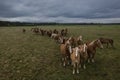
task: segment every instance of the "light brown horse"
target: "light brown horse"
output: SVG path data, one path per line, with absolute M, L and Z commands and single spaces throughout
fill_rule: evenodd
M 106 44 L 108 46 L 106 46 L 108 49 L 109 44 L 113 47 L 114 47 L 113 43 L 114 45 L 114 41 L 112 39 L 106 38 L 101 38 L 103 37 L 99 38 L 99 40 L 100 40 L 102 44 Z
M 88 62 L 91 62 L 89 61 L 94 62 L 94 58 L 96 51 L 97 46 L 99 48 L 103 48 L 103 46 L 100 40 L 98 39 L 96 40 L 95 40 L 91 42 L 87 43 L 87 48 L 88 46 L 87 50 L 88 56 Z
M 80 56 L 80 51 L 79 47 L 76 47 L 72 49 L 72 53 L 70 55 L 72 63 L 73 69 L 73 73 L 74 75 L 76 71 L 77 75 L 79 72 L 80 61 L 81 63 L 80 59 L 81 61 Z
M 82 65 L 85 70 L 86 68 L 85 64 L 88 58 L 87 49 L 87 45 L 85 44 L 81 45 L 79 45 L 79 46 L 72 49 L 72 53 L 69 55 L 71 55 L 71 59 L 73 67 L 73 74 L 74 74 L 76 73 L 74 72 L 79 73 L 79 69 L 81 65 L 82 68 Z

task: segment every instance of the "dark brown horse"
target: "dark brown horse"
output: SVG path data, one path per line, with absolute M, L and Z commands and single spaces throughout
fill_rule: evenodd
M 109 43 L 113 48 L 114 46 L 114 41 L 112 39 L 106 38 L 101 38 L 103 37 L 99 38 L 99 40 L 100 40 L 102 44 L 106 44 L 108 46 L 106 46 L 108 49 Z
M 88 58 L 88 62 L 91 62 L 89 61 L 94 62 L 94 58 L 96 51 L 97 46 L 99 48 L 103 48 L 103 46 L 100 40 L 98 39 L 91 42 L 85 44 L 87 44 L 87 48 Z

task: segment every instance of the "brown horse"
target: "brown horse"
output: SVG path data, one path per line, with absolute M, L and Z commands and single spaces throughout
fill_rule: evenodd
M 115 42 L 111 39 L 107 38 L 101 38 L 103 37 L 99 38 L 99 40 L 100 40 L 102 44 L 106 44 L 108 46 L 106 46 L 108 49 L 109 44 L 113 47 L 114 47 L 113 43 Z
M 52 34 L 52 30 L 51 30 L 47 31 L 48 38 L 49 36 L 50 38 Z
M 70 43 L 69 39 L 66 41 L 64 41 L 66 42 L 60 45 L 60 49 L 62 57 L 62 60 L 63 66 L 66 66 L 67 62 L 69 64 L 71 60 L 70 59 L 70 53 L 72 53 L 71 42 Z
M 58 40 L 59 43 L 61 44 L 65 44 L 65 42 L 69 39 L 67 37 L 61 36 L 60 36 Z
M 75 74 L 75 72 L 79 73 L 79 67 L 82 66 L 83 66 L 84 69 L 86 69 L 86 68 L 85 64 L 88 58 L 87 47 L 87 45 L 85 44 L 81 45 L 79 45 L 79 46 L 72 49 L 72 53 L 70 55 L 73 67 L 73 74 Z
M 80 36 L 76 38 L 77 37 L 70 37 L 70 40 L 72 44 L 72 47 L 75 47 L 79 45 L 83 44 L 82 36 L 80 34 Z
M 87 43 L 87 48 L 88 46 L 87 50 L 88 56 L 88 62 L 91 62 L 89 61 L 94 62 L 94 58 L 96 51 L 97 46 L 99 48 L 103 48 L 103 46 L 100 40 L 98 39 L 96 40 L 95 40 L 91 42 Z
M 76 43 L 77 41 L 77 45 L 82 45 L 83 44 L 83 40 L 81 35 L 77 38 Z
M 82 66 L 85 70 L 86 68 L 86 66 L 85 65 L 87 61 L 88 57 L 87 49 L 87 45 L 85 44 L 81 45 L 79 45 L 80 53 L 80 57 L 81 61 L 80 59 L 81 63 L 81 68 Z
M 63 36 L 67 36 L 68 32 L 68 29 L 66 28 L 67 29 L 62 29 L 61 32 L 62 37 Z
M 53 33 L 58 34 L 59 32 L 55 29 L 54 28 Z
M 73 74 L 74 74 L 76 73 L 74 72 L 79 73 L 79 68 L 81 60 L 80 62 L 81 58 L 80 60 L 80 51 L 79 47 L 76 47 L 72 49 L 72 53 L 70 55 L 73 67 Z
M 68 32 L 68 29 L 66 27 L 64 35 L 67 36 Z
M 31 31 L 35 33 L 35 34 L 39 34 L 39 28 L 31 28 Z
M 41 35 L 44 36 L 45 32 L 44 30 L 40 29 Z

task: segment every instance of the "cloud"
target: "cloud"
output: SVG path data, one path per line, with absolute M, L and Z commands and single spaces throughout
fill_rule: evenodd
M 120 0 L 2 0 L 0 3 L 0 20 L 20 21 L 33 22 L 48 22 L 46 21 L 53 22 L 88 22 L 97 22 L 95 21 L 101 22 L 105 21 L 106 22 L 119 22 L 120 20 L 120 4 L 119 6 Z

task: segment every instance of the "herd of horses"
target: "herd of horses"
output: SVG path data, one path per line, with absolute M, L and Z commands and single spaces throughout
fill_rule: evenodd
M 84 42 L 83 37 L 82 39 L 82 35 L 81 35 L 77 37 L 72 37 L 74 36 L 68 37 L 69 32 L 68 34 L 68 29 L 66 28 L 59 31 L 57 29 L 51 30 L 47 30 L 36 28 L 31 28 L 31 31 L 36 34 L 41 34 L 42 36 L 46 36 L 45 35 L 55 40 L 55 42 L 59 43 L 60 45 L 61 61 L 63 66 L 65 67 L 67 65 L 72 65 L 73 67 L 73 72 L 72 72 L 73 74 L 77 73 L 78 75 L 79 71 L 79 68 L 83 67 L 81 68 L 86 69 L 86 64 L 91 62 L 93 63 L 95 62 L 94 57 L 95 59 L 96 50 L 97 48 L 101 48 L 101 49 L 103 48 L 103 44 L 106 44 L 107 49 L 109 46 L 110 45 L 114 48 L 113 42 L 114 43 L 112 39 L 106 38 L 101 37 L 95 40 L 88 42 Z M 27 30 L 23 29 L 23 33 L 27 32 L 25 31 Z

